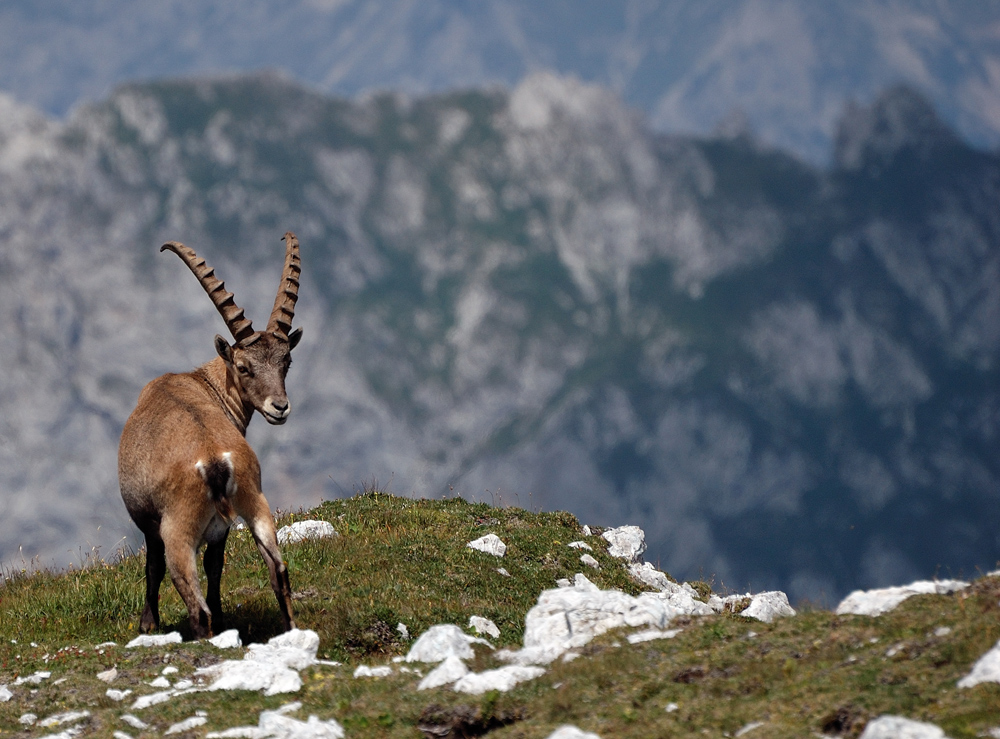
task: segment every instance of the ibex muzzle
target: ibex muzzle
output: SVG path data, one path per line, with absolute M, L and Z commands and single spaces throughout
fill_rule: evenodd
M 299 242 L 290 231 L 285 234 L 286 254 L 283 276 L 266 331 L 256 332 L 210 267 L 189 248 L 174 241 L 162 246 L 180 256 L 199 280 L 224 319 L 236 343 L 231 345 L 221 336 L 214 337 L 218 357 L 189 373 L 164 375 L 152 381 L 141 391 L 137 406 L 124 426 L 119 451 L 119 481 L 124 504 L 146 540 L 146 601 L 139 627 L 144 633 L 159 628 L 159 588 L 167 568 L 187 608 L 196 639 L 222 631 L 220 584 L 226 539 L 237 515 L 244 519 L 269 570 L 285 629 L 294 628 L 289 577 L 277 543 L 274 520 L 261 489 L 259 461 L 244 436 L 255 409 L 271 424 L 284 424 L 291 410 L 284 385 L 293 350 L 301 338 L 302 329 L 290 330 L 300 281 Z M 208 581 L 207 596 L 202 596 L 195 559 L 201 545 L 207 545 L 203 561 Z

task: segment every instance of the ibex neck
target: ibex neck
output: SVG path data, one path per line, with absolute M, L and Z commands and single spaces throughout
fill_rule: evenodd
M 252 405 L 245 403 L 238 389 L 226 369 L 225 363 L 221 357 L 217 357 L 199 368 L 193 373 L 204 381 L 212 394 L 236 428 L 245 436 L 247 427 L 252 417 L 254 409 Z

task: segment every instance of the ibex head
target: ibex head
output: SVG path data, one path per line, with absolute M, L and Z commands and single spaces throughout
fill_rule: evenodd
M 226 364 L 227 372 L 243 403 L 253 407 L 271 424 L 279 425 L 285 422 L 290 412 L 290 406 L 285 389 L 285 379 L 291 360 L 290 352 L 301 340 L 302 328 L 290 330 L 298 293 L 300 272 L 299 245 L 293 232 L 287 232 L 283 238 L 286 243 L 286 257 L 281 281 L 266 331 L 256 332 L 242 310 L 235 303 L 233 294 L 226 291 L 224 283 L 216 278 L 213 269 L 191 249 L 178 242 L 168 242 L 161 247 L 161 251 L 169 249 L 181 257 L 198 279 L 221 314 L 236 342 L 231 345 L 220 335 L 215 335 L 215 348 Z

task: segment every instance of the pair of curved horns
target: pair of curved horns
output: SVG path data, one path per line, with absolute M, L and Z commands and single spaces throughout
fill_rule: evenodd
M 217 278 L 213 269 L 190 248 L 179 242 L 166 242 L 159 251 L 169 250 L 178 255 L 187 265 L 199 281 L 222 316 L 236 343 L 245 342 L 255 335 L 251 321 L 244 316 L 244 311 L 234 302 L 234 295 L 226 290 L 224 282 Z M 298 239 L 290 230 L 283 237 L 286 247 L 285 262 L 279 288 L 266 330 L 282 340 L 288 340 L 299 288 L 299 278 L 301 270 Z

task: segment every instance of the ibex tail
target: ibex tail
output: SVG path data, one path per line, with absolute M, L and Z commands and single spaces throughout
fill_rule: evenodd
M 236 516 L 231 499 L 236 493 L 236 481 L 231 452 L 223 452 L 220 458 L 212 459 L 206 463 L 200 460 L 194 465 L 206 484 L 208 497 L 212 500 L 220 517 L 228 523 L 232 522 Z

